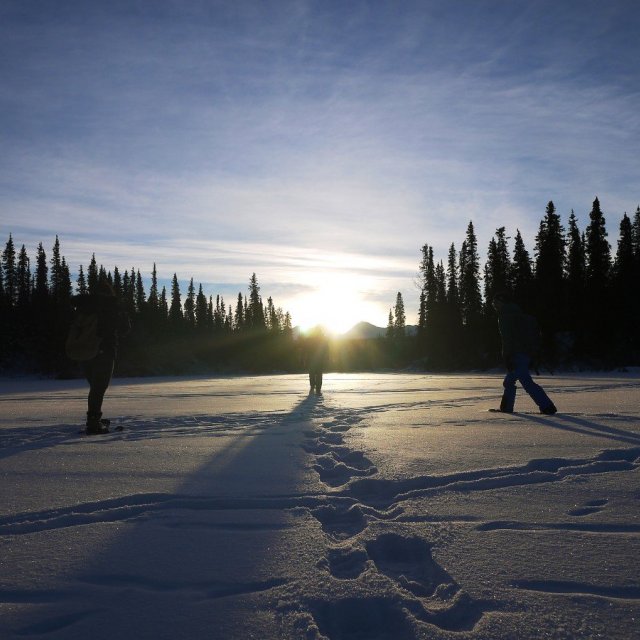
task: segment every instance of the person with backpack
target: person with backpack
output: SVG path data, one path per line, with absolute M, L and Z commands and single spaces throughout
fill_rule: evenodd
M 499 411 L 507 413 L 513 413 L 516 395 L 516 381 L 520 382 L 522 386 L 539 408 L 540 412 L 547 415 L 554 415 L 557 411 L 555 405 L 549 398 L 542 387 L 534 382 L 530 374 L 529 369 L 539 347 L 540 336 L 536 319 L 524 313 L 520 307 L 512 301 L 508 293 L 500 292 L 493 297 L 493 306 L 497 313 L 500 333 L 502 341 L 502 353 L 507 370 L 503 383 L 504 390 Z
M 72 297 L 72 305 L 74 309 L 74 317 L 66 343 L 66 353 L 70 358 L 78 361 L 89 384 L 88 405 L 86 431 L 88 435 L 107 433 L 109 429 L 109 421 L 102 418 L 102 403 L 112 377 L 118 346 L 118 336 L 127 333 L 130 327 L 128 316 L 120 310 L 114 290 L 107 280 L 102 280 L 98 283 L 96 293 L 79 295 Z

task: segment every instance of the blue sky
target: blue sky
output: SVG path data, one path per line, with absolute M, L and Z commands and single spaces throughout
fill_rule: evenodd
M 337 300 L 349 319 L 385 324 L 397 291 L 402 291 L 410 322 L 415 321 L 418 293 L 414 282 L 422 244 L 429 243 L 443 260 L 452 241 L 458 248 L 472 219 L 483 250 L 497 227 L 505 225 L 512 237 L 519 228 L 530 251 L 547 202 L 552 199 L 565 222 L 572 208 L 584 229 L 594 196 L 599 196 L 613 245 L 621 216 L 639 206 L 640 80 L 640 5 L 632 1 L 339 1 L 198 1 L 110 2 L 5 0 L 0 6 L 0 241 L 10 234 L 33 254 L 39 241 L 49 250 L 57 233 L 70 265 L 87 264 L 93 251 L 106 268 L 135 266 L 147 277 L 155 260 L 161 279 L 194 277 L 211 294 L 221 293 L 231 303 L 255 270 L 264 294 L 292 313 L 294 323 L 322 319 Z

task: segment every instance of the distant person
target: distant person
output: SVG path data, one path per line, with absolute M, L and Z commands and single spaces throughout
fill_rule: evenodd
M 502 353 L 507 371 L 503 384 L 504 390 L 499 410 L 506 413 L 513 413 L 516 395 L 516 381 L 520 382 L 522 386 L 539 408 L 540 412 L 547 415 L 553 415 L 558 411 L 543 389 L 532 380 L 529 370 L 532 360 L 538 347 L 539 337 L 539 332 L 535 318 L 524 313 L 520 307 L 512 301 L 509 294 L 503 292 L 495 295 L 493 299 L 493 306 L 497 313 L 502 343 Z
M 125 334 L 130 330 L 129 316 L 120 310 L 114 290 L 107 280 L 101 280 L 98 284 L 96 293 L 73 296 L 74 318 L 67 338 L 66 351 L 69 357 L 80 362 L 85 376 L 89 384 L 88 407 L 86 425 L 86 433 L 90 435 L 108 433 L 110 420 L 102 419 L 102 409 L 103 399 L 112 377 L 117 351 L 119 334 Z
M 310 333 L 306 340 L 304 355 L 305 355 L 305 364 L 309 372 L 310 392 L 321 393 L 323 378 L 323 374 L 327 367 L 328 355 L 328 341 L 321 327 L 315 327 Z

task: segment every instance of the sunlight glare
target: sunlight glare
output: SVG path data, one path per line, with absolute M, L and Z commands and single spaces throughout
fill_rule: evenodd
M 299 326 L 302 331 L 307 331 L 317 325 L 321 325 L 328 331 L 337 335 L 346 332 L 359 322 L 380 316 L 380 311 L 374 304 L 364 300 L 357 283 L 342 275 L 337 274 L 322 280 L 316 291 L 299 297 L 292 306 L 292 316 L 295 325 Z

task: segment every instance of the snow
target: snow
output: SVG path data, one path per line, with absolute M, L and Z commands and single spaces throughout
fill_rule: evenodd
M 640 634 L 640 374 L 571 374 L 538 378 L 558 407 L 557 416 L 543 416 L 520 390 L 514 415 L 487 412 L 499 403 L 501 375 L 327 374 L 322 396 L 309 395 L 305 375 L 221 378 L 116 379 L 105 398 L 104 413 L 125 430 L 91 438 L 80 434 L 87 390 L 83 381 L 0 380 L 0 638 L 131 638 L 363 640 L 429 638 L 491 639 L 590 638 L 637 638 Z

